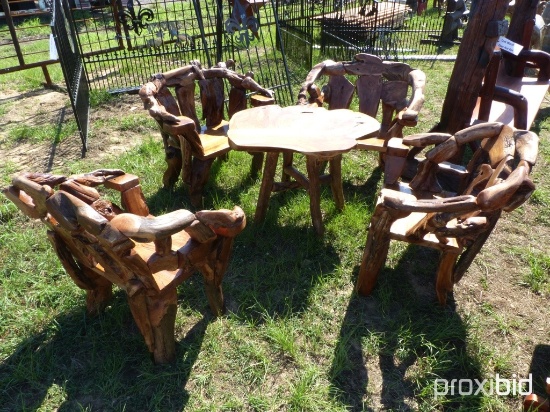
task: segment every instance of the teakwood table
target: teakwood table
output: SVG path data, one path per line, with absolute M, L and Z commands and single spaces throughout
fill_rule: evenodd
M 332 194 L 338 209 L 344 208 L 344 199 L 341 172 L 341 163 L 342 153 L 348 152 L 357 145 L 357 140 L 379 132 L 380 124 L 376 119 L 364 114 L 345 109 L 335 110 L 328 110 L 324 108 L 299 105 L 282 108 L 276 105 L 271 105 L 244 110 L 235 114 L 230 121 L 228 134 L 230 146 L 235 150 L 252 151 L 263 151 L 267 153 L 259 196 L 254 219 L 258 223 L 265 218 L 271 192 L 291 188 L 302 187 L 309 191 L 311 217 L 314 228 L 320 236 L 324 232 L 320 202 L 320 183 L 327 181 L 331 186 Z M 283 182 L 273 182 L 280 152 L 297 152 L 306 156 L 307 177 L 290 164 L 283 164 Z M 320 165 L 325 161 L 329 161 L 329 174 L 320 176 Z M 291 183 L 290 176 L 296 180 Z

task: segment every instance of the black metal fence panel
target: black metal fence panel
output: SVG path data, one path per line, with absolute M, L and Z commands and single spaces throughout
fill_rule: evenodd
M 236 0 L 231 4 L 217 0 L 166 0 L 158 1 L 142 0 L 111 0 L 110 3 L 92 5 L 84 3 L 76 4 L 73 13 L 78 38 L 90 87 L 104 89 L 114 92 L 138 89 L 152 74 L 176 68 L 196 60 L 209 67 L 220 61 L 234 60 L 237 71 L 244 72 L 252 71 L 256 80 L 264 86 L 274 89 L 279 103 L 287 104 L 291 98 L 289 75 L 283 51 L 279 46 L 274 5 L 270 1 L 253 3 L 242 0 Z
M 291 68 L 291 72 L 293 77 L 293 83 L 298 83 L 304 80 L 306 72 L 316 63 L 313 60 L 313 50 L 316 44 L 316 34 L 318 25 L 314 18 L 322 13 L 322 2 L 318 1 L 300 0 L 277 0 L 280 27 L 282 39 L 285 49 L 285 54 Z
M 78 46 L 77 40 L 75 34 L 75 28 L 71 13 L 67 3 L 60 0 L 53 0 L 52 20 L 51 25 L 57 53 L 60 61 L 72 107 L 80 133 L 83 147 L 82 150 L 85 154 L 87 147 L 87 140 L 89 124 L 89 90 L 84 71 L 83 62 Z

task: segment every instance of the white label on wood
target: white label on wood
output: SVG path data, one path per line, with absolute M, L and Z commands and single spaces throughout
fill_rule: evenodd
M 517 56 L 518 56 L 521 51 L 523 48 L 523 46 L 512 41 L 502 36 L 500 36 L 497 42 L 497 46 L 498 46 L 503 50 L 511 53 Z

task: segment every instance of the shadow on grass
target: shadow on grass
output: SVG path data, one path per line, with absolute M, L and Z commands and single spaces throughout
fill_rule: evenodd
M 124 293 L 118 291 L 106 312 L 96 317 L 87 317 L 83 307 L 58 316 L 39 333 L 31 336 L 20 344 L 7 359 L 0 363 L 0 410 L 4 412 L 11 411 L 23 411 L 48 410 L 55 404 L 58 411 L 92 410 L 151 410 L 178 411 L 183 410 L 190 397 L 185 389 L 191 371 L 199 353 L 210 316 L 206 314 L 186 332 L 185 337 L 176 343 L 176 363 L 169 365 L 154 365 L 129 310 Z
M 231 158 L 231 151 L 228 160 L 215 159 L 210 170 L 209 178 L 203 190 L 203 207 L 197 208 L 192 206 L 189 194 L 189 187 L 179 179 L 173 187 L 161 187 L 154 193 L 147 197 L 147 203 L 150 209 L 151 214 L 156 215 L 183 208 L 194 212 L 198 210 L 214 208 L 214 199 L 221 197 L 233 200 L 237 206 L 239 203 L 240 194 L 252 186 L 259 183 L 256 176 L 252 176 L 249 170 L 252 160 L 252 156 L 247 156 L 244 160 L 240 158 Z M 247 171 L 238 182 L 232 182 L 232 186 L 229 190 L 220 187 L 216 184 L 221 174 L 227 171 L 225 163 L 238 162 L 249 161 Z M 163 165 L 162 173 L 165 166 Z
M 480 362 L 466 350 L 467 326 L 456 312 L 451 295 L 446 308 L 438 306 L 435 290 L 435 275 L 438 258 L 437 251 L 410 245 L 400 257 L 398 265 L 392 269 L 385 267 L 381 271 L 377 285 L 371 296 L 365 297 L 353 294 L 349 302 L 336 347 L 330 375 L 334 396 L 353 411 L 365 410 L 364 403 L 373 403 L 373 407 L 366 410 L 378 410 L 377 404 L 385 410 L 413 411 L 418 409 L 416 402 L 425 402 L 423 406 L 452 408 L 465 407 L 472 411 L 480 409 L 480 397 L 473 396 L 457 399 L 449 395 L 434 399 L 434 379 L 481 379 Z M 380 399 L 368 399 L 368 392 L 378 392 L 381 386 Z

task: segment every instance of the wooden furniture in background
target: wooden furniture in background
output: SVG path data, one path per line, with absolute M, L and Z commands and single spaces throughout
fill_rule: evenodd
M 228 123 L 225 119 L 230 117 L 235 113 L 246 108 L 248 104 L 247 93 L 256 93 L 250 97 L 252 106 L 259 106 L 274 103 L 273 92 L 263 88 L 253 80 L 252 74 L 240 75 L 231 70 L 226 66 L 232 66 L 232 62 L 220 63 L 215 67 L 203 70 L 199 62 L 193 60 L 190 65 L 152 76 L 149 82 L 141 87 L 139 94 L 150 115 L 157 121 L 162 135 L 168 168 L 164 173 L 163 182 L 165 186 L 173 185 L 181 174 L 184 183 L 189 185 L 191 202 L 194 207 L 202 207 L 202 194 L 204 186 L 208 180 L 211 166 L 214 159 L 225 155 L 230 149 L 227 138 Z M 195 87 L 195 83 L 199 84 L 200 99 L 205 125 L 202 126 L 197 115 Z M 252 164 L 252 173 L 257 173 L 262 165 L 263 157 L 262 153 L 254 153 Z M 227 107 L 227 117 L 225 113 L 225 79 L 230 85 Z
M 538 112 L 550 85 L 550 54 L 537 50 L 537 60 L 540 64 L 539 72 L 537 77 L 518 75 L 507 75 L 501 51 L 495 52 L 487 69 L 479 99 L 472 115 L 474 121 L 500 122 L 521 129 L 529 130 Z M 529 60 L 528 55 L 524 53 L 525 61 Z
M 426 158 L 420 163 L 417 174 L 409 184 L 401 182 L 383 187 L 371 220 L 357 284 L 359 294 L 368 295 L 374 287 L 380 270 L 385 262 L 391 240 L 398 240 L 434 248 L 442 252 L 437 274 L 436 289 L 439 302 L 443 305 L 454 284 L 460 280 L 491 233 L 503 211 L 512 211 L 523 203 L 536 189 L 529 176 L 538 154 L 538 136 L 532 132 L 516 129 L 501 123 L 480 123 L 451 135 L 444 133 L 425 133 L 408 136 L 403 139 L 404 144 L 419 147 L 435 146 L 426 153 Z M 475 141 L 482 141 L 466 168 L 445 163 L 464 145 Z
M 94 314 L 105 308 L 112 294 L 112 283 L 126 291 L 132 314 L 156 363 L 166 363 L 175 359 L 174 325 L 177 307 L 176 287 L 197 271 L 202 273 L 210 306 L 215 316 L 224 312 L 224 304 L 221 283 L 229 261 L 234 238 L 245 227 L 246 221 L 243 211 L 236 206 L 233 211 L 225 210 L 201 211 L 194 214 L 186 210 L 179 210 L 157 217 L 150 215 L 141 190 L 138 177 L 119 170 L 98 170 L 91 173 L 69 177 L 38 173 L 25 173 L 15 177 L 4 193 L 29 218 L 40 219 L 48 228 L 47 235 L 64 268 L 79 288 L 86 290 L 87 313 Z M 124 209 L 102 198 L 95 187 L 100 186 L 119 191 Z
M 379 123 L 372 117 L 346 109 L 329 111 L 320 107 L 291 106 L 283 108 L 273 105 L 245 110 L 235 114 L 230 121 L 228 135 L 233 149 L 249 151 L 266 150 L 267 154 L 254 221 L 259 222 L 265 218 L 271 192 L 303 187 L 309 192 L 312 223 L 317 233 L 321 235 L 324 230 L 320 205 L 320 183 L 329 183 L 337 208 L 342 209 L 344 205 L 341 171 L 341 154 L 355 148 L 358 139 L 371 134 L 379 129 Z M 299 152 L 306 156 L 307 177 L 290 164 L 283 163 L 284 175 L 294 178 L 277 182 L 273 181 L 280 152 L 285 153 Z M 329 161 L 329 173 L 320 177 L 320 166 L 325 161 Z
M 540 50 L 530 49 L 531 39 L 535 23 L 535 17 L 537 2 L 522 0 L 517 0 L 508 31 L 507 38 L 524 47 L 517 56 L 505 51 L 495 51 L 485 73 L 483 84 L 472 118 L 484 121 L 496 121 L 512 125 L 517 128 L 529 130 L 536 116 L 550 85 L 550 54 Z M 533 76 L 534 68 L 538 71 L 537 75 Z M 532 72 L 527 74 L 526 69 Z
M 392 160 L 385 163 L 385 183 L 392 183 L 397 180 L 404 165 L 408 148 L 401 145 L 399 140 L 394 140 L 389 144 L 390 139 L 403 137 L 403 128 L 415 126 L 418 120 L 418 114 L 424 104 L 424 92 L 426 77 L 422 71 L 415 69 L 404 63 L 383 61 L 377 56 L 361 53 L 356 55 L 353 61 L 343 62 L 324 61 L 318 64 L 309 72 L 299 92 L 298 103 L 303 105 L 312 104 L 322 106 L 326 103 L 329 110 L 349 108 L 355 95 L 359 103 L 358 111 L 376 118 L 381 104 L 381 125 L 379 130 L 371 136 L 359 140 L 356 149 L 363 150 L 374 150 L 382 153 L 384 158 L 392 155 Z M 292 153 L 287 153 L 284 164 L 292 164 Z M 350 77 L 355 78 L 355 84 L 350 81 Z M 321 82 L 327 82 L 324 86 L 320 87 Z

